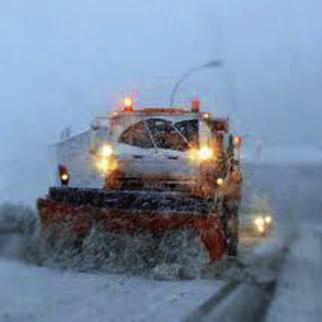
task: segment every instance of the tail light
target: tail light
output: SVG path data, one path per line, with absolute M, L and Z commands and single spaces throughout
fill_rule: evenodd
M 63 165 L 59 165 L 58 168 L 59 175 L 60 181 L 62 186 L 68 186 L 70 179 L 70 175 L 69 175 L 67 167 L 66 167 Z

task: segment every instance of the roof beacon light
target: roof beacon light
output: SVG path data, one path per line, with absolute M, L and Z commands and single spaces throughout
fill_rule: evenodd
M 195 113 L 199 113 L 200 111 L 201 103 L 200 99 L 196 98 L 192 100 L 191 111 Z
M 133 112 L 134 108 L 134 101 L 132 97 L 125 97 L 123 101 L 123 111 L 126 112 Z

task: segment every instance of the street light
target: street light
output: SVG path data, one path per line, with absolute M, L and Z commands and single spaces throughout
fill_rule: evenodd
M 173 107 L 175 100 L 176 95 L 179 88 L 181 84 L 195 72 L 205 69 L 222 67 L 223 63 L 221 60 L 212 60 L 214 61 L 210 61 L 205 64 L 198 66 L 192 68 L 183 74 L 182 77 L 178 80 L 173 88 L 170 99 L 170 107 Z

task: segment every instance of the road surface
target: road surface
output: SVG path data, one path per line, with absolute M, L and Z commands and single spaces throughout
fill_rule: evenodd
M 248 255 L 244 271 L 236 270 L 235 283 L 219 302 L 215 300 L 231 282 L 227 276 L 215 279 L 199 279 L 188 281 L 158 281 L 131 276 L 95 273 L 81 273 L 69 270 L 53 269 L 26 264 L 10 254 L 19 252 L 19 242 L 12 243 L 11 248 L 2 248 L 0 262 L 0 322 L 111 321 L 179 321 L 188 320 L 194 317 L 199 321 L 214 321 L 220 317 L 222 321 L 236 321 L 254 314 L 262 321 L 318 321 L 322 313 L 319 297 L 322 291 L 321 275 L 322 271 L 322 199 L 320 195 L 322 188 L 322 166 L 315 164 L 285 164 L 276 165 L 246 165 L 246 183 L 245 198 L 247 204 L 254 192 L 268 199 L 278 222 L 277 229 L 268 241 L 262 241 Z M 283 247 L 284 242 L 288 248 L 284 256 L 269 260 L 271 251 Z M 279 263 L 278 275 L 270 276 L 270 267 L 276 268 L 276 262 Z M 253 253 L 260 256 L 255 258 L 262 258 L 261 264 L 252 259 Z M 259 299 L 263 294 L 269 295 L 264 302 Z M 257 276 L 256 284 L 248 276 Z M 283 238 L 292 235 L 294 240 Z M 255 271 L 260 266 L 260 273 Z M 252 295 L 249 299 L 245 294 Z

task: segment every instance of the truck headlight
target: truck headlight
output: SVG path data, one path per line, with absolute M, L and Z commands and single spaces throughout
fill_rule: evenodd
M 109 145 L 104 145 L 104 147 L 103 145 L 99 151 L 99 156 L 101 157 L 108 158 L 106 157 L 111 157 L 113 153 L 113 150 L 111 146 Z
M 265 222 L 265 218 L 261 216 L 259 216 L 255 218 L 254 223 L 258 232 L 260 233 L 264 233 L 266 229 Z
M 108 172 L 109 168 L 109 160 L 104 158 L 101 159 L 100 159 L 96 162 L 96 166 L 100 173 L 101 172 L 102 174 L 106 174 Z
M 118 164 L 116 159 L 112 157 L 110 158 L 99 158 L 96 163 L 96 167 L 101 174 L 103 175 L 107 175 L 118 168 Z
M 262 226 L 264 226 L 265 222 L 263 218 L 264 217 L 257 217 L 254 221 L 255 225 L 259 227 Z
M 211 159 L 214 158 L 214 153 L 212 149 L 207 146 L 204 146 L 199 149 L 191 149 L 189 152 L 189 156 L 190 160 L 198 162 L 202 161 L 206 161 Z
M 264 226 L 259 226 L 257 227 L 259 232 L 262 233 L 264 233 L 265 229 Z
M 99 149 L 97 154 L 96 157 L 96 167 L 99 172 L 103 175 L 107 175 L 111 172 L 117 169 L 117 161 L 114 155 L 114 153 L 113 149 L 110 145 L 106 144 Z
M 203 161 L 211 159 L 213 156 L 213 150 L 206 146 L 202 147 L 201 147 L 198 152 L 198 156 L 201 161 Z

